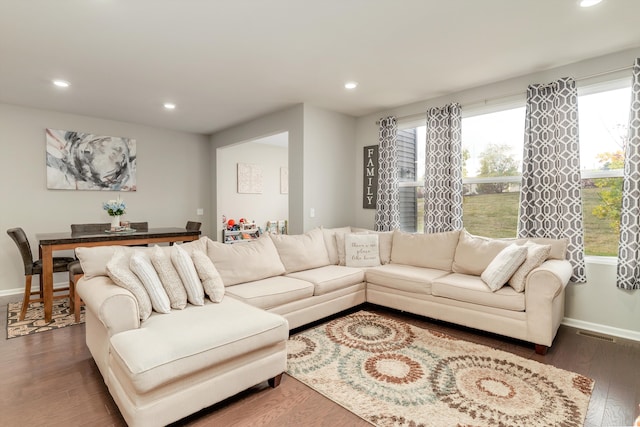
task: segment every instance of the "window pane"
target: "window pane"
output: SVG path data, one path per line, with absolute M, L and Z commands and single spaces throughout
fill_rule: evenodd
M 582 171 L 598 171 L 619 170 L 623 168 L 624 158 L 623 154 L 627 136 L 631 88 L 625 87 L 620 89 L 609 90 L 592 94 L 579 96 L 579 130 Z M 585 255 L 617 256 L 622 182 L 622 177 L 607 178 L 583 179 L 582 184 Z
M 600 178 L 596 179 L 583 180 L 582 194 L 583 198 L 584 237 L 585 255 L 612 256 L 617 256 L 618 248 L 619 224 L 621 201 L 622 178 Z
M 470 117 L 462 119 L 462 142 L 463 154 L 465 161 L 463 167 L 463 177 L 515 176 L 521 173 L 524 131 L 525 108 L 518 108 Z
M 462 119 L 462 138 L 464 163 L 463 170 L 463 178 L 497 178 L 518 176 L 521 172 L 524 131 L 525 108 L 516 108 Z M 465 182 L 463 192 L 463 225 L 470 233 L 495 238 L 516 236 L 520 184 L 518 179 L 513 182 L 500 181 L 496 182 L 474 182 L 470 180 Z
M 464 227 L 472 234 L 495 238 L 516 237 L 519 196 L 519 190 L 517 191 L 509 191 L 500 193 L 465 195 L 463 199 L 463 219 Z
M 400 207 L 400 227 L 402 231 L 409 232 L 413 232 L 417 231 L 417 206 L 416 187 L 400 187 L 399 191 Z
M 581 170 L 610 170 L 622 168 L 622 154 L 627 135 L 631 87 L 627 87 L 593 94 L 580 96 L 578 100 L 579 106 L 579 129 Z

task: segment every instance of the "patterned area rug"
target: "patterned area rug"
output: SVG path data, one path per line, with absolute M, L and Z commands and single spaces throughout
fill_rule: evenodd
M 464 341 L 439 333 L 416 327 L 375 314 L 361 311 L 292 336 L 288 343 L 288 374 L 376 426 L 540 426 L 560 425 L 567 427 L 583 425 L 594 384 L 592 379 L 502 351 Z
M 44 320 L 44 308 L 42 303 L 31 303 L 27 310 L 24 321 L 18 321 L 22 303 L 23 302 L 9 303 L 7 310 L 7 339 L 61 328 L 76 324 L 74 314 L 70 311 L 68 298 L 54 300 L 52 310 L 52 320 L 48 324 Z M 81 312 L 80 323 L 84 323 L 84 306 L 81 306 Z

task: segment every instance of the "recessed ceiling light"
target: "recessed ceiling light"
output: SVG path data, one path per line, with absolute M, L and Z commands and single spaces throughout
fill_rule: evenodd
M 347 89 L 355 89 L 358 85 L 358 83 L 356 82 L 348 82 L 343 86 Z
M 584 8 L 590 7 L 595 5 L 601 2 L 603 0 L 579 0 L 579 5 Z
M 173 103 L 164 103 L 164 108 L 168 110 L 172 110 L 176 108 L 176 105 Z
M 57 80 L 53 80 L 53 84 L 58 87 L 65 88 L 69 87 L 70 85 L 70 83 L 69 82 L 64 80 L 56 79 Z

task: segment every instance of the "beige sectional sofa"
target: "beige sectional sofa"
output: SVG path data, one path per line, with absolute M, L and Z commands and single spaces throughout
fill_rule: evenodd
M 76 252 L 85 274 L 76 287 L 86 306 L 86 342 L 111 394 L 129 425 L 165 425 L 266 380 L 275 387 L 286 368 L 286 342 L 289 330 L 368 302 L 533 342 L 541 353 L 551 344 L 564 313 L 564 290 L 571 273 L 571 266 L 565 259 L 566 241 L 538 240 L 535 244 L 524 240 L 483 239 L 461 231 L 424 235 L 396 232 L 379 232 L 347 228 L 315 229 L 301 236 L 266 235 L 250 243 L 226 245 L 205 238 L 176 247 L 134 248 L 112 247 L 78 248 Z M 181 265 L 173 280 L 182 282 L 188 292 L 181 297 L 165 273 L 159 282 L 146 279 L 128 286 L 110 267 L 114 259 L 129 256 L 173 259 L 186 253 L 194 259 L 193 265 Z M 151 288 L 145 297 L 148 281 L 167 290 L 172 309 L 162 309 L 162 300 Z M 502 260 L 509 250 L 518 256 Z M 210 296 L 210 300 L 197 299 L 197 293 Z M 203 253 L 213 266 L 203 265 Z M 508 280 L 518 278 L 519 283 L 506 284 Z

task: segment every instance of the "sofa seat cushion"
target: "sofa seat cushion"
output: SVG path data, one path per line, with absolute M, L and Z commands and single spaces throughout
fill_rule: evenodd
M 309 282 L 291 277 L 279 276 L 269 278 L 240 284 L 232 286 L 226 288 L 226 294 L 230 295 L 252 306 L 267 310 L 277 306 L 301 299 L 313 296 L 314 290 L 314 285 Z
M 352 285 L 364 282 L 364 272 L 362 269 L 336 265 L 330 265 L 322 267 L 289 274 L 286 276 L 310 282 L 314 285 L 314 295 L 318 296 L 332 292 L 336 290 L 345 288 Z
M 189 306 L 183 310 L 174 310 L 168 315 L 154 314 L 137 328 L 116 334 L 110 338 L 112 361 L 116 375 L 128 377 L 131 386 L 138 393 L 145 393 L 171 382 L 244 355 L 286 341 L 288 337 L 288 322 L 283 317 L 248 305 L 234 299 L 225 297 L 221 302 L 216 304 L 209 302 L 202 306 Z
M 432 282 L 441 277 L 445 276 L 450 273 L 446 271 L 400 264 L 395 264 L 391 263 L 377 267 L 369 268 L 366 272 L 366 278 L 367 282 L 409 292 L 430 295 L 431 291 Z
M 494 292 L 485 284 L 479 276 L 454 273 L 434 280 L 432 287 L 432 295 L 485 306 L 515 311 L 525 311 L 525 294 L 517 292 L 509 286 L 505 286 Z

